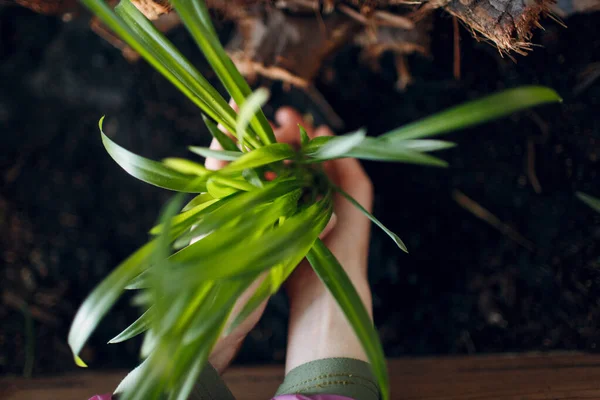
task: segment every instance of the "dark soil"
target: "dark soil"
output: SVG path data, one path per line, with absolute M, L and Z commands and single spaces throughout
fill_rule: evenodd
M 395 91 L 392 57 L 384 57 L 378 74 L 360 64 L 358 49 L 347 48 L 332 63 L 334 79 L 317 83 L 320 90 L 346 122 L 346 131 L 366 126 L 372 136 L 468 99 L 473 99 L 502 88 L 539 83 L 556 89 L 564 98 L 564 104 L 543 107 L 449 137 L 460 145 L 442 155 L 452 164 L 447 170 L 388 164 L 364 163 L 376 186 L 376 215 L 405 240 L 412 253 L 403 255 L 384 234 L 374 229 L 370 266 L 376 317 L 388 356 L 549 350 L 595 350 L 600 338 L 600 217 L 573 196 L 576 189 L 600 196 L 598 161 L 600 154 L 600 78 L 582 87 L 584 70 L 600 66 L 598 13 L 571 17 L 566 30 L 549 19 L 533 41 L 543 46 L 515 62 L 501 56 L 488 44 L 475 42 L 466 31 L 462 31 L 462 80 L 452 78 L 452 26 L 450 17 L 439 14 L 433 35 L 433 57 L 411 57 L 410 64 L 416 82 L 404 92 Z M 34 374 L 55 373 L 75 368 L 65 340 L 71 319 L 86 294 L 115 266 L 147 238 L 146 233 L 169 194 L 131 178 L 110 159 L 102 148 L 96 122 L 106 114 L 105 128 L 122 145 L 151 158 L 185 154 L 188 144 L 206 144 L 208 140 L 197 109 L 145 63 L 128 64 L 120 53 L 90 31 L 84 18 L 67 23 L 17 8 L 1 8 L 0 13 L 0 293 L 0 373 L 22 374 L 29 354 Z M 124 300 L 100 327 L 83 354 L 93 368 L 134 366 L 139 342 L 109 345 L 104 344 L 136 317 L 136 312 Z M 239 363 L 283 362 L 287 316 L 285 296 L 276 297 L 240 352 Z M 516 241 L 459 206 L 452 196 L 458 189 L 533 244 Z M 203 60 L 184 30 L 179 28 L 169 36 L 205 72 Z M 305 105 L 307 100 L 297 93 L 287 94 L 275 86 L 273 104 Z M 528 156 L 532 150 L 541 193 L 536 193 L 528 174 Z

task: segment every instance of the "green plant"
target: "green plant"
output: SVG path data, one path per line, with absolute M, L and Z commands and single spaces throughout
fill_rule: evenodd
M 600 199 L 594 197 L 582 192 L 576 192 L 576 196 L 583 202 L 591 208 L 597 212 L 600 213 Z
M 425 138 L 498 118 L 527 107 L 561 100 L 553 90 L 534 86 L 508 90 L 477 101 L 467 103 L 392 131 L 377 138 L 366 137 L 364 130 L 337 137 L 320 137 L 310 140 L 303 129 L 299 127 L 302 145 L 299 151 L 284 143 L 277 143 L 272 130 L 261 109 L 268 96 L 264 90 L 252 91 L 221 47 L 204 3 L 200 0 L 172 0 L 172 4 L 228 92 L 241 107 L 238 115 L 217 91 L 128 0 L 122 0 L 114 12 L 101 0 L 81 0 L 88 7 L 201 109 L 208 129 L 224 148 L 221 152 L 200 147 L 189 147 L 193 153 L 232 161 L 220 171 L 210 171 L 191 159 L 169 158 L 158 163 L 134 154 L 120 147 L 102 133 L 102 140 L 110 156 L 131 175 L 145 182 L 180 193 L 168 204 L 158 224 L 150 230 L 151 239 L 114 270 L 87 298 L 75 316 L 68 340 L 78 365 L 85 366 L 78 354 L 101 319 L 126 289 L 138 290 L 133 303 L 145 310 L 142 316 L 110 342 L 115 344 L 145 332 L 141 355 L 144 361 L 126 381 L 122 399 L 185 399 L 221 333 L 240 323 L 257 306 L 277 290 L 305 256 L 339 304 L 365 349 L 385 399 L 389 399 L 389 386 L 383 350 L 367 312 L 344 270 L 335 257 L 317 237 L 331 217 L 333 192 L 341 190 L 328 181 L 319 163 L 325 160 L 344 157 L 412 163 L 442 167 L 448 164 L 429 153 L 452 147 L 453 143 Z M 226 323 L 238 297 L 255 279 L 267 276 L 229 328 Z M 341 193 L 387 233 L 406 252 L 405 244 L 347 194 Z M 217 129 L 217 122 L 236 135 L 237 142 Z M 195 197 L 183 207 L 183 193 L 195 193 Z M 270 181 L 264 178 L 267 171 L 277 177 Z

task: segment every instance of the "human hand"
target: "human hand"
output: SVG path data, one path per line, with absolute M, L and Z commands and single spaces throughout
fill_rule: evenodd
M 254 327 L 262 315 L 268 301 L 264 301 L 260 306 L 229 334 L 220 338 L 214 348 L 209 358 L 211 364 L 220 374 L 224 371 L 236 355 L 243 341 L 247 335 Z M 288 120 L 284 118 L 280 126 L 272 125 L 277 141 L 299 146 L 300 142 L 300 136 L 296 119 Z M 250 298 L 263 279 L 259 277 L 243 294 L 237 301 L 231 314 L 233 318 L 239 314 L 246 303 Z M 207 158 L 205 162 L 206 169 L 217 170 L 222 168 L 227 165 L 227 162 L 213 158 Z M 335 224 L 336 217 L 334 215 L 331 220 L 320 236 L 323 237 L 330 231 Z M 209 147 L 214 150 L 222 150 L 220 144 L 214 138 Z M 235 136 L 228 132 L 224 128 L 218 127 L 226 134 L 227 134 L 235 140 Z M 311 127 L 307 126 L 310 135 L 314 135 Z M 233 103 L 234 109 L 238 108 Z
M 341 357 L 367 360 L 361 345 L 336 302 L 305 260 L 298 267 L 289 279 L 286 286 L 290 300 L 290 322 L 289 326 L 286 371 L 313 360 L 334 357 Z M 372 300 L 367 277 L 367 268 L 370 232 L 370 222 L 366 216 L 339 194 L 335 194 L 334 201 L 335 225 L 330 224 L 329 229 L 322 236 L 324 242 L 337 258 L 353 283 L 372 318 Z M 368 211 L 372 211 L 373 195 L 372 183 L 360 164 L 356 159 L 347 158 L 324 162 L 325 171 L 332 182 L 358 201 Z M 304 121 L 296 111 L 285 107 L 277 112 L 276 119 L 282 130 L 279 140 L 299 146 L 298 124 L 303 125 L 310 137 L 334 135 L 328 127 L 320 127 L 315 129 Z
M 361 347 L 334 300 L 312 270 L 307 261 L 303 261 L 285 284 L 291 303 L 287 370 L 308 361 L 315 359 L 337 356 L 366 359 Z M 334 194 L 334 213 L 330 222 L 320 236 L 344 267 L 370 313 L 371 311 L 371 296 L 367 278 L 367 263 L 370 229 L 370 222 L 364 215 L 339 194 Z M 325 171 L 332 182 L 353 197 L 370 212 L 373 200 L 372 183 L 356 159 L 341 159 L 324 162 Z M 239 349 L 245 337 L 253 328 L 263 314 L 267 302 L 265 301 L 241 324 L 230 334 L 219 339 L 208 360 L 221 373 L 225 370 Z M 323 126 L 315 129 L 301 117 L 299 113 L 289 108 L 282 108 L 276 114 L 276 121 L 280 126 L 273 126 L 277 140 L 296 147 L 300 146 L 299 124 L 305 128 L 310 138 L 333 135 L 330 129 Z M 236 302 L 232 315 L 237 315 L 259 284 L 259 279 Z M 227 162 L 208 157 L 204 165 L 209 169 L 216 170 L 225 166 Z M 318 337 L 320 346 L 307 352 L 307 347 L 314 346 L 313 337 Z M 216 150 L 221 150 L 219 143 L 213 139 L 210 148 Z M 308 327 L 319 327 L 318 332 L 313 329 L 308 333 Z M 337 339 L 341 336 L 349 336 L 341 340 Z

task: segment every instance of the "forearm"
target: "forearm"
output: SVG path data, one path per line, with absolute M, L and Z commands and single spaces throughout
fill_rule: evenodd
M 351 358 L 366 361 L 367 359 L 361 345 L 343 313 L 334 299 L 321 282 L 310 284 L 306 283 L 290 294 L 290 322 L 288 336 L 288 342 L 286 368 L 286 373 L 298 366 L 311 361 L 336 357 Z M 364 304 L 372 319 L 372 297 L 366 278 L 350 276 Z M 318 279 L 315 275 L 314 279 Z

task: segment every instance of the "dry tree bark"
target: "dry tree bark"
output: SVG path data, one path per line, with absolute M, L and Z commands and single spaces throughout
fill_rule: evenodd
M 234 16 L 222 7 L 222 2 L 213 1 L 212 6 L 222 12 L 228 18 L 235 20 L 238 28 L 235 36 L 226 48 L 237 66 L 246 77 L 253 79 L 260 75 L 307 89 L 319 71 L 323 61 L 345 44 L 354 42 L 363 48 L 362 57 L 372 66 L 376 66 L 379 58 L 386 51 L 394 52 L 399 57 L 415 52 L 427 54 L 429 50 L 429 30 L 431 26 L 431 19 L 426 19 L 416 24 L 406 16 L 375 8 L 376 2 L 362 1 L 359 9 L 340 2 L 312 0 L 278 0 L 271 3 L 272 7 L 267 7 L 263 4 L 246 7 L 242 13 L 241 7 L 237 7 Z M 410 80 L 404 60 L 399 58 L 399 83 L 399 87 L 405 87 Z
M 259 7 L 264 10 L 277 9 L 293 13 L 310 13 L 325 16 L 339 10 L 345 11 L 346 15 L 352 18 L 351 14 L 367 24 L 398 27 L 398 23 L 406 23 L 405 28 L 434 9 L 441 8 L 460 19 L 468 29 L 494 43 L 504 54 L 513 51 L 522 54 L 531 49 L 531 31 L 537 27 L 541 27 L 539 20 L 551 11 L 561 17 L 565 17 L 574 13 L 600 10 L 600 0 L 559 0 L 557 5 L 555 0 L 207 0 L 209 7 L 220 10 L 226 10 L 226 14 L 235 20 L 240 16 L 244 16 L 249 8 Z M 41 13 L 52 14 L 59 14 L 71 11 L 77 4 L 77 0 L 0 0 L 5 3 L 20 5 Z M 132 0 L 144 14 L 153 20 L 170 10 L 169 0 Z M 416 12 L 412 13 L 406 8 L 418 4 L 423 4 Z
M 433 10 L 441 8 L 458 18 L 475 36 L 482 37 L 496 45 L 502 54 L 524 54 L 532 48 L 531 39 L 533 29 L 542 27 L 539 20 L 550 12 L 563 17 L 576 12 L 600 10 L 600 0 L 559 0 L 556 6 L 554 0 L 206 0 L 209 8 L 236 24 L 238 30 L 226 48 L 241 72 L 250 79 L 262 76 L 307 89 L 319 72 L 323 61 L 348 42 L 361 46 L 363 59 L 376 68 L 379 58 L 384 52 L 392 52 L 396 56 L 398 72 L 398 87 L 403 88 L 411 81 L 405 56 L 412 53 L 428 54 Z M 130 0 L 165 33 L 178 24 L 180 19 L 172 11 L 168 0 Z M 30 8 L 38 12 L 51 13 L 64 13 L 76 6 L 76 0 L 0 0 Z M 139 56 L 94 19 L 91 26 L 94 30 L 121 50 L 127 59 L 134 62 Z M 116 4 L 119 0 L 106 0 Z
M 477 32 L 494 43 L 501 52 L 508 54 L 512 51 L 524 55 L 532 48 L 531 41 L 532 33 L 535 28 L 542 28 L 539 19 L 547 15 L 554 0 L 453 0 L 444 5 L 444 9 L 451 14 L 459 18 L 473 33 Z
M 343 18 L 327 21 L 331 15 L 340 14 L 361 24 L 372 37 L 381 37 L 381 47 L 395 51 L 406 36 L 409 43 L 413 41 L 408 33 L 423 16 L 440 7 L 461 20 L 468 29 L 492 42 L 504 53 L 512 51 L 522 54 L 531 49 L 530 41 L 533 29 L 540 26 L 539 19 L 550 12 L 555 0 L 331 0 L 207 0 L 208 6 L 223 13 L 227 17 L 241 24 L 239 35 L 242 39 L 251 40 L 250 44 L 238 42 L 237 46 L 256 56 L 262 56 L 256 47 L 257 43 L 270 42 L 266 37 L 257 40 L 259 30 L 268 34 L 283 12 L 292 25 L 284 30 L 284 42 L 288 44 L 294 30 L 310 36 L 304 42 L 308 49 L 320 48 L 325 45 L 321 37 L 317 37 L 317 44 L 313 45 L 311 41 L 317 23 L 334 25 L 325 27 L 335 30 L 344 23 Z M 7 0 L 44 13 L 60 13 L 73 6 L 76 0 Z M 552 9 L 561 16 L 578 11 L 600 9 L 600 0 L 560 0 L 561 5 Z M 154 20 L 171 10 L 168 0 L 131 0 L 149 18 Z M 359 32 L 359 43 L 367 42 L 371 52 L 378 44 L 364 39 L 365 32 Z M 262 63 L 278 64 L 264 56 Z M 294 18 L 303 15 L 307 16 L 304 21 Z M 335 50 L 336 44 L 324 46 Z M 298 53 L 297 48 L 293 48 L 291 53 Z M 287 71 L 294 75 L 299 75 L 294 71 Z M 395 45 L 390 46 L 390 41 L 395 41 Z M 249 73 L 257 69 L 250 67 Z M 273 70 L 265 73 L 273 75 Z M 272 16 L 264 15 L 272 12 Z
M 430 0 L 422 3 L 418 0 L 241 0 L 234 1 L 212 0 L 212 7 L 223 10 L 225 4 L 236 4 L 237 16 L 226 12 L 239 26 L 238 34 L 229 47 L 239 67 L 249 76 L 263 75 L 302 86 L 315 75 L 320 61 L 347 41 L 352 41 L 363 47 L 364 58 L 373 66 L 383 52 L 391 51 L 397 56 L 399 76 L 406 70 L 405 55 L 414 52 L 427 54 L 429 45 L 430 13 L 440 7 L 458 18 L 476 36 L 481 36 L 495 44 L 502 53 L 509 54 L 513 52 L 524 54 L 533 47 L 530 42 L 533 30 L 540 26 L 539 19 L 549 13 L 554 0 Z M 340 35 L 340 40 L 330 45 L 314 34 L 317 24 L 321 24 L 320 31 L 329 24 L 335 28 L 344 25 L 344 18 L 360 25 L 352 30 L 354 36 L 350 39 L 349 34 Z M 316 54 L 315 60 L 307 60 L 298 54 Z M 399 86 L 404 86 L 409 79 L 399 77 Z M 594 2 L 599 0 L 562 0 L 576 2 Z M 254 8 L 262 11 L 258 12 L 239 12 Z M 298 39 L 294 32 L 298 32 L 305 37 Z

